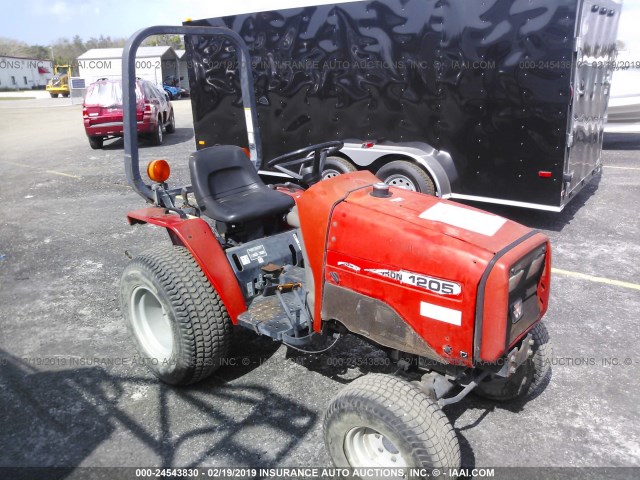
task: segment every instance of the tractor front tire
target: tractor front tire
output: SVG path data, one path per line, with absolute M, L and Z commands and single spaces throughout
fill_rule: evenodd
M 549 382 L 551 375 L 551 361 L 553 353 L 549 335 L 544 323 L 540 322 L 530 331 L 534 342 L 532 347 L 533 355 L 509 378 L 494 376 L 489 376 L 476 387 L 473 392 L 479 396 L 492 400 L 502 402 L 512 401 L 516 399 L 531 396 L 543 390 Z
M 227 354 L 231 338 L 231 322 L 224 304 L 188 250 L 184 247 L 168 246 L 147 251 L 132 260 L 123 272 L 120 289 L 122 308 L 127 327 L 144 362 L 159 379 L 168 384 L 183 385 L 197 382 L 211 375 L 220 365 Z
M 324 417 L 324 435 L 326 448 L 335 466 L 341 468 L 375 467 L 388 468 L 459 468 L 461 463 L 459 445 L 454 429 L 440 407 L 424 393 L 409 382 L 393 376 L 378 374 L 370 374 L 356 380 L 338 394 L 331 403 Z

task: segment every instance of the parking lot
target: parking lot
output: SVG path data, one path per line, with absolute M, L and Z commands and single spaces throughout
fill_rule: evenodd
M 249 467 L 330 466 L 322 435 L 322 415 L 331 398 L 349 381 L 369 371 L 393 371 L 382 352 L 354 338 L 343 338 L 330 352 L 306 356 L 246 332 L 236 332 L 230 363 L 204 382 L 182 389 L 160 384 L 140 362 L 123 323 L 118 300 L 120 275 L 130 256 L 168 241 L 166 233 L 150 226 L 128 226 L 125 213 L 145 204 L 125 183 L 122 140 L 107 143 L 104 150 L 91 150 L 84 133 L 80 105 L 62 105 L 62 99 L 0 101 L 0 466 L 245 466 Z M 497 404 L 471 395 L 462 402 L 445 408 L 462 445 L 463 465 L 470 467 L 529 466 L 640 466 L 640 378 L 639 329 L 640 295 L 640 141 L 619 136 L 607 140 L 602 178 L 589 184 L 561 214 L 492 207 L 485 208 L 545 232 L 552 238 L 554 270 L 550 308 L 545 319 L 554 344 L 553 378 L 545 391 L 527 403 Z M 159 147 L 141 146 L 141 163 L 164 157 L 172 163 L 172 183 L 188 184 L 187 155 L 195 149 L 189 100 L 174 101 L 178 129 Z

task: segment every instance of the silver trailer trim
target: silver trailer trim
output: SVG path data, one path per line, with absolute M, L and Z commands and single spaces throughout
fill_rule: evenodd
M 566 204 L 557 207 L 553 206 L 523 202 L 487 197 L 476 196 L 452 193 L 448 198 L 453 199 L 473 201 L 480 202 L 503 205 L 533 209 L 554 212 L 561 212 Z

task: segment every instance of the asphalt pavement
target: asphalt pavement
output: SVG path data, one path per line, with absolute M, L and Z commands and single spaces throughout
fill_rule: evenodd
M 109 141 L 103 150 L 91 150 L 84 133 L 80 107 L 58 99 L 0 100 L 0 466 L 235 466 L 239 467 L 330 466 L 322 435 L 322 415 L 331 398 L 350 381 L 366 373 L 391 369 L 383 353 L 355 338 L 345 338 L 326 354 L 304 355 L 248 332 L 236 332 L 230 364 L 201 384 L 175 389 L 159 383 L 140 362 L 123 323 L 118 300 L 119 278 L 129 256 L 169 241 L 164 231 L 148 226 L 128 226 L 125 212 L 145 206 L 143 201 L 125 183 L 122 140 Z M 552 381 L 540 395 L 525 403 L 497 404 L 471 395 L 460 403 L 444 408 L 462 443 L 463 465 L 473 467 L 526 466 L 640 466 L 640 374 L 640 316 L 640 136 L 607 138 L 602 177 L 589 183 L 561 214 L 488 206 L 483 207 L 545 232 L 552 239 L 554 271 L 550 307 L 545 320 L 555 346 Z M 160 148 L 142 144 L 141 162 L 164 157 L 172 164 L 174 183 L 188 183 L 187 156 L 195 149 L 189 100 L 175 101 L 177 129 Z

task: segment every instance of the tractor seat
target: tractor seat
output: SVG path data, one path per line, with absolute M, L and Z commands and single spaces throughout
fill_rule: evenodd
M 267 187 L 258 176 L 255 166 L 240 147 L 227 145 L 207 147 L 191 154 L 189 160 L 189 167 L 194 194 L 202 213 L 214 220 L 230 224 L 239 224 L 287 212 L 295 203 L 292 197 Z

